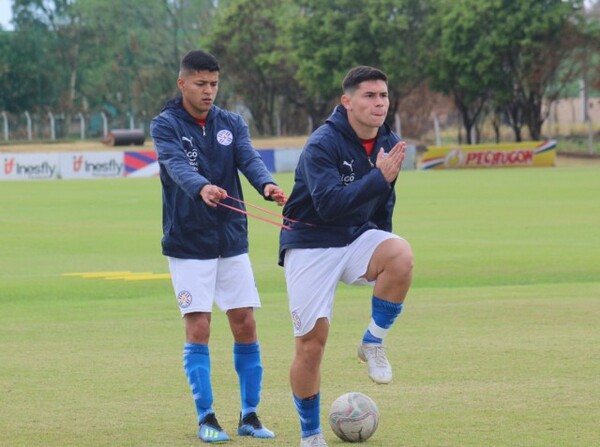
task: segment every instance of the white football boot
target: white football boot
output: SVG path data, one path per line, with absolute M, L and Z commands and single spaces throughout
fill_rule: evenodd
M 325 440 L 322 433 L 317 433 L 319 434 L 314 435 L 304 438 L 301 439 L 300 447 L 328 447 L 328 445 Z
M 386 347 L 381 344 L 375 344 L 368 343 L 359 345 L 358 350 L 358 355 L 360 359 L 368 364 L 368 375 L 375 383 L 382 384 L 389 384 L 392 380 L 392 368 L 387 358 L 385 351 Z

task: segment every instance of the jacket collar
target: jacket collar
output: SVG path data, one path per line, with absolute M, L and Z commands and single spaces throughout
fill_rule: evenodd
M 187 111 L 183 106 L 182 96 L 178 96 L 169 100 L 164 106 L 161 112 L 169 110 L 176 114 L 179 117 L 195 123 L 196 121 Z M 220 108 L 213 104 L 211 108 L 208 113 L 206 121 L 210 122 L 218 112 Z

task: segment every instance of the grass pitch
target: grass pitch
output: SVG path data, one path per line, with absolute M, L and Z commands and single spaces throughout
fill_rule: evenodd
M 366 445 L 391 447 L 568 446 L 599 446 L 600 394 L 600 175 L 598 168 L 540 168 L 402 173 L 397 186 L 398 199 L 394 230 L 409 240 L 415 252 L 415 277 L 403 314 L 386 339 L 395 376 L 393 384 L 379 387 L 368 380 L 365 365 L 358 363 L 355 350 L 369 319 L 369 288 L 340 286 L 323 368 L 322 421 L 330 447 L 343 444 L 330 431 L 326 418 L 328 406 L 337 396 L 352 389 L 372 396 L 382 412 L 379 429 Z M 127 271 L 135 273 L 166 274 L 168 265 L 160 253 L 160 185 L 158 179 L 15 182 L 0 182 L 0 446 L 197 446 L 194 407 L 181 367 L 183 327 L 168 280 L 62 276 L 66 273 Z M 263 304 L 257 315 L 265 372 L 260 413 L 267 426 L 277 432 L 277 440 L 261 441 L 234 436 L 240 402 L 232 360 L 232 340 L 222 313 L 214 312 L 211 350 L 215 405 L 220 421 L 237 446 L 298 446 L 299 429 L 287 378 L 294 345 L 282 270 L 276 266 L 278 229 L 263 222 L 250 220 L 251 256 Z M 292 174 L 276 176 L 286 191 L 291 191 Z M 246 188 L 246 199 L 265 206 L 251 189 Z

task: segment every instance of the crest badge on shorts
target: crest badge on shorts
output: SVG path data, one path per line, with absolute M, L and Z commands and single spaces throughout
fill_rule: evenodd
M 291 318 L 294 326 L 297 331 L 299 329 L 301 325 L 301 321 L 300 317 L 296 311 L 292 311 L 294 312 L 291 312 Z
M 226 129 L 223 129 L 218 132 L 216 137 L 218 142 L 222 145 L 224 146 L 228 146 L 232 143 L 233 139 L 233 135 L 231 131 Z
M 179 307 L 182 309 L 189 307 L 192 302 L 192 296 L 190 292 L 186 290 L 183 290 L 178 293 L 177 298 Z

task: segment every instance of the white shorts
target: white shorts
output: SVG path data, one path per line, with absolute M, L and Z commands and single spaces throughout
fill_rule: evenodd
M 392 233 L 380 230 L 368 230 L 348 246 L 339 247 L 308 249 L 289 249 L 285 251 L 284 267 L 289 303 L 289 308 L 293 324 L 295 337 L 304 335 L 312 330 L 318 319 L 326 317 L 331 325 L 333 305 L 337 285 L 339 281 L 352 285 L 375 284 L 366 280 L 365 275 L 372 256 L 378 245 L 386 240 L 400 237 Z
M 188 313 L 197 312 L 212 312 L 213 302 L 224 312 L 231 309 L 247 307 L 257 308 L 261 306 L 248 253 L 233 257 L 201 260 L 168 257 L 169 267 L 175 294 L 182 316 Z

